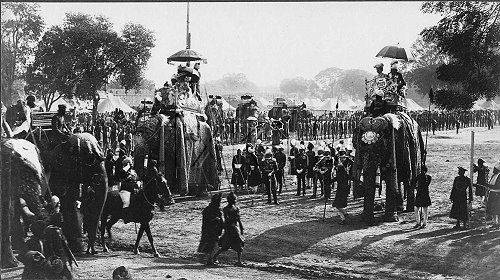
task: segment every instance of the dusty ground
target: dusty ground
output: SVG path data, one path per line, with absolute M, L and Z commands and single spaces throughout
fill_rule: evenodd
M 473 225 L 470 230 L 452 231 L 453 221 L 447 216 L 450 208 L 449 196 L 457 165 L 469 167 L 470 129 L 463 129 L 458 135 L 453 131 L 441 132 L 429 137 L 428 158 L 429 173 L 433 178 L 431 189 L 430 223 L 426 229 L 416 231 L 411 229 L 413 223 L 411 214 L 403 214 L 403 222 L 382 224 L 366 228 L 358 219 L 362 204 L 361 200 L 349 202 L 348 210 L 352 215 L 352 223 L 344 226 L 338 225 L 336 214 L 328 202 L 326 220 L 322 220 L 324 200 L 312 200 L 307 197 L 295 197 L 293 191 L 295 184 L 290 176 L 287 180 L 287 191 L 280 197 L 281 205 L 266 205 L 263 195 L 240 195 L 240 205 L 246 240 L 244 255 L 245 268 L 233 266 L 236 255 L 230 252 L 220 257 L 222 266 L 217 268 L 207 268 L 200 264 L 196 253 L 201 227 L 201 211 L 208 203 L 207 199 L 188 199 L 171 206 L 164 212 L 158 212 L 151 224 L 155 241 L 163 258 L 153 258 L 146 237 L 141 242 L 142 256 L 134 256 L 130 251 L 135 239 L 135 229 L 133 224 L 117 223 L 113 229 L 114 236 L 111 245 L 113 252 L 79 259 L 79 267 L 74 270 L 75 276 L 80 279 L 110 278 L 113 269 L 120 265 L 125 265 L 137 279 L 361 279 L 500 279 L 500 230 L 494 230 L 485 222 L 484 209 L 478 198 L 474 200 Z M 476 134 L 475 156 L 483 158 L 489 166 L 500 157 L 500 128 L 489 131 L 483 128 L 475 128 Z M 19 279 L 22 269 L 2 270 L 2 279 Z M 233 148 L 225 147 L 225 163 L 229 166 Z

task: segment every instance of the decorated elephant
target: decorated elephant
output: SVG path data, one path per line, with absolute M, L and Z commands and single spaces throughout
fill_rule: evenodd
M 11 240 L 15 238 L 22 238 L 25 233 L 14 231 L 20 228 L 20 217 L 38 214 L 42 210 L 43 204 L 43 200 L 42 196 L 48 191 L 48 185 L 43 168 L 39 151 L 35 145 L 23 139 L 5 139 L 1 141 L 2 171 L 1 179 L 2 229 L 2 251 L 1 262 L 2 268 L 18 266 L 13 254 Z
M 144 116 L 138 123 L 134 137 L 134 166 L 140 177 L 144 172 L 144 162 L 147 154 L 148 158 L 158 160 L 160 170 L 164 175 L 171 190 L 182 195 L 189 194 L 198 195 L 210 190 L 218 189 L 220 185 L 217 170 L 215 147 L 211 128 L 207 123 L 199 119 L 195 114 L 185 111 L 168 115 L 159 114 L 152 116 Z
M 404 184 L 406 188 L 412 188 L 411 184 L 419 173 L 425 153 L 420 129 L 416 121 L 412 119 L 405 112 L 396 112 L 377 117 L 365 117 L 361 119 L 354 133 L 353 140 L 353 146 L 356 150 L 354 168 L 354 182 L 358 182 L 362 173 L 363 182 L 355 185 L 354 196 L 364 196 L 364 214 L 368 221 L 373 221 L 373 214 L 375 191 L 375 183 L 377 171 L 380 167 L 381 180 L 386 182 L 386 200 L 385 215 L 388 220 L 397 219 L 396 212 L 401 209 L 403 202 L 400 185 Z
M 77 254 L 83 252 L 82 235 L 82 226 L 77 214 L 77 200 L 80 199 L 80 183 L 85 187 L 92 187 L 95 193 L 95 198 L 90 208 L 92 211 L 87 211 L 85 219 L 87 221 L 88 243 L 87 253 L 91 252 L 95 254 L 94 245 L 100 216 L 107 196 L 108 182 L 106 171 L 104 165 L 104 155 L 95 137 L 88 133 L 81 133 L 66 135 L 53 131 L 49 131 L 47 135 L 38 140 L 38 146 L 41 151 L 44 166 L 49 178 L 49 185 L 53 194 L 58 196 L 61 200 L 61 210 L 63 217 L 63 232 L 68 241 L 71 250 Z

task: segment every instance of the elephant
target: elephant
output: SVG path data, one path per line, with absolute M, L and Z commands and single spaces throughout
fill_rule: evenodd
M 38 148 L 30 142 L 23 139 L 6 138 L 2 140 L 1 144 L 2 168 L 1 182 L 2 230 L 2 251 L 1 262 L 2 268 L 14 267 L 17 266 L 17 262 L 13 255 L 11 239 L 16 237 L 22 239 L 23 233 L 16 232 L 15 227 L 19 228 L 21 214 L 26 214 L 35 215 L 39 214 L 43 207 L 43 195 L 50 193 L 46 176 Z M 24 208 L 21 199 L 26 203 Z
M 397 211 L 402 209 L 403 199 L 400 188 L 401 183 L 405 184 L 405 189 L 414 189 L 415 178 L 420 172 L 425 156 L 421 132 L 417 122 L 411 118 L 404 112 L 396 112 L 377 117 L 368 116 L 361 119 L 354 132 L 353 140 L 353 146 L 356 150 L 353 170 L 355 185 L 354 193 L 355 197 L 359 194 L 364 197 L 364 208 L 363 212 L 367 221 L 373 222 L 373 214 L 375 191 L 375 182 L 377 169 L 380 168 L 381 178 L 386 184 L 386 199 L 385 216 L 389 221 L 397 219 Z M 359 184 L 361 173 L 363 177 L 363 183 Z
M 57 131 L 49 131 L 45 136 L 38 139 L 38 146 L 41 152 L 43 163 L 49 179 L 49 185 L 52 193 L 61 199 L 61 210 L 63 217 L 63 232 L 69 244 L 70 248 L 75 254 L 83 253 L 82 232 L 82 226 L 77 213 L 77 201 L 80 197 L 80 183 L 85 187 L 92 187 L 95 193 L 95 200 L 84 218 L 89 221 L 87 225 L 88 241 L 87 253 L 95 253 L 94 245 L 99 221 L 106 198 L 108 189 L 108 181 L 104 163 L 104 155 L 95 137 L 88 133 L 64 134 Z
M 145 158 L 158 160 L 159 170 L 164 174 L 170 188 L 174 192 L 184 195 L 188 194 L 197 195 L 204 194 L 208 189 L 212 190 L 220 188 L 220 182 L 217 171 L 215 147 L 211 128 L 205 121 L 199 120 L 195 114 L 187 111 L 167 115 L 159 114 L 142 117 L 137 126 L 134 136 L 134 167 L 141 178 L 144 173 Z

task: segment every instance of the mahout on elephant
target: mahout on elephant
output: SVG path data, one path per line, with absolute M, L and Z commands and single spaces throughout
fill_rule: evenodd
M 379 116 L 366 116 L 358 123 L 353 136 L 353 146 L 356 150 L 354 164 L 354 197 L 364 196 L 364 208 L 363 213 L 368 222 L 373 222 L 374 214 L 375 181 L 377 169 L 380 169 L 381 178 L 386 184 L 386 197 L 385 218 L 389 221 L 397 220 L 397 211 L 402 210 L 403 198 L 401 191 L 401 183 L 407 191 L 407 203 L 413 203 L 410 192 L 414 187 L 415 178 L 419 174 L 425 155 L 421 133 L 418 123 L 401 110 Z M 363 180 L 361 184 L 359 180 L 362 174 Z
M 18 244 L 22 243 L 24 235 L 23 228 L 20 222 L 21 217 L 33 216 L 38 214 L 43 208 L 44 195 L 50 194 L 47 181 L 38 148 L 28 141 L 21 139 L 4 138 L 1 142 L 1 160 L 2 166 L 1 183 L 2 193 L 1 197 L 2 211 L 2 251 L 1 262 L 2 268 L 5 268 L 17 266 L 17 262 L 13 254 L 12 247 L 12 240 L 17 241 Z
M 94 136 L 88 133 L 82 133 L 70 134 L 62 133 L 57 130 L 51 130 L 41 134 L 36 144 L 40 150 L 44 167 L 49 179 L 49 185 L 52 193 L 61 199 L 61 211 L 63 218 L 63 232 L 72 251 L 79 255 L 83 250 L 82 235 L 82 225 L 78 218 L 77 202 L 80 198 L 80 184 L 84 187 L 91 187 L 95 193 L 95 198 L 86 214 L 88 241 L 87 253 L 95 253 L 94 245 L 96 237 L 99 220 L 106 198 L 108 187 L 108 181 L 104 163 L 104 155 L 98 142 Z

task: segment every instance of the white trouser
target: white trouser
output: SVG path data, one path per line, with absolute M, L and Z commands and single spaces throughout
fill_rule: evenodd
M 415 216 L 417 224 L 427 225 L 428 217 L 428 207 L 415 207 Z
M 129 207 L 130 203 L 130 200 L 131 192 L 125 190 L 121 190 L 119 193 L 123 203 L 123 208 L 125 208 Z

